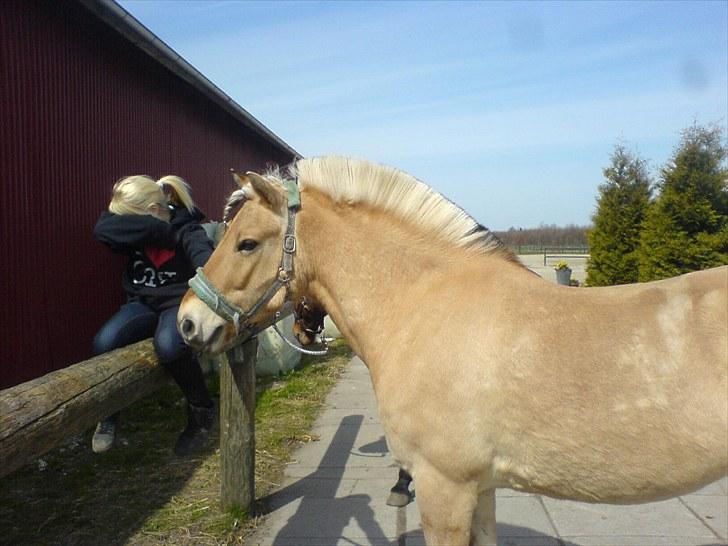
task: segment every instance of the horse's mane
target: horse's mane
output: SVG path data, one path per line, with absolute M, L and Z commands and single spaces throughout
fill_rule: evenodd
M 397 169 L 362 160 L 338 156 L 300 159 L 289 168 L 291 176 L 297 178 L 301 189 L 311 188 L 320 191 L 338 203 L 367 205 L 380 210 L 385 210 L 434 234 L 439 238 L 452 244 L 479 253 L 503 253 L 506 258 L 517 261 L 516 257 L 505 247 L 495 235 L 471 217 L 462 209 L 424 183 L 409 174 Z
M 285 175 L 279 168 L 271 168 L 264 174 L 267 178 L 281 183 L 286 177 L 296 178 L 302 191 L 308 188 L 320 191 L 337 203 L 364 205 L 380 210 L 384 210 L 433 234 L 438 238 L 448 243 L 479 254 L 498 254 L 511 261 L 518 262 L 517 257 L 491 232 L 475 220 L 459 207 L 431 188 L 411 175 L 397 169 L 362 160 L 338 156 L 321 157 L 301 159 L 289 166 Z M 231 197 L 226 208 L 227 217 L 245 195 L 239 189 Z

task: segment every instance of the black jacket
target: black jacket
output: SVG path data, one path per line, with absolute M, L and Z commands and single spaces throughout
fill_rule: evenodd
M 184 208 L 174 210 L 171 222 L 164 222 L 150 215 L 118 215 L 107 212 L 102 213 L 94 229 L 94 234 L 98 240 L 110 247 L 113 252 L 128 255 L 129 260 L 122 278 L 122 283 L 129 301 L 140 301 L 158 310 L 178 305 L 188 287 L 187 282 L 195 273 L 196 268 L 204 265 L 213 250 L 213 244 L 199 223 L 205 216 L 196 208 L 191 214 Z

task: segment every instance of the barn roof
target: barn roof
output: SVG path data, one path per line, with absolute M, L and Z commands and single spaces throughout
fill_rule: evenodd
M 122 35 L 130 42 L 153 58 L 173 73 L 191 85 L 238 120 L 257 134 L 279 147 L 296 158 L 301 158 L 300 154 L 258 120 L 154 34 L 122 7 L 112 0 L 78 0 L 108 25 Z

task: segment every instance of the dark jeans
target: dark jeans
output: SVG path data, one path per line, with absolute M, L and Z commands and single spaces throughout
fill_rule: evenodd
M 94 354 L 101 354 L 153 336 L 154 347 L 160 362 L 172 376 L 191 405 L 203 407 L 210 407 L 212 403 L 198 362 L 177 331 L 176 322 L 178 306 L 174 306 L 159 312 L 141 302 L 131 302 L 122 306 L 120 310 L 105 323 L 95 337 L 93 346 Z

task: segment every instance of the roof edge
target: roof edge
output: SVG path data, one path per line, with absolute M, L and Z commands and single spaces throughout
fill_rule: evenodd
M 260 136 L 270 141 L 286 152 L 292 155 L 294 160 L 303 157 L 299 153 L 264 125 L 171 48 L 122 7 L 113 0 L 77 0 L 95 15 L 122 35 L 134 45 L 145 52 L 173 73 L 191 85 L 229 113 L 244 125 Z

